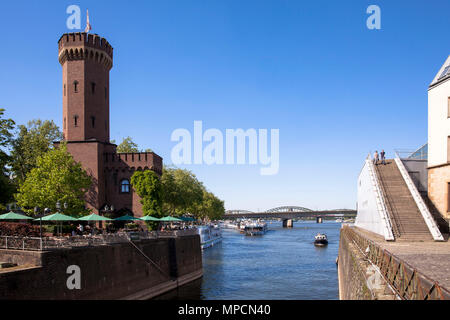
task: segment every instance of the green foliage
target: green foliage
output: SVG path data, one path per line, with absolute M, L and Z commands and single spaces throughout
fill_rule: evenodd
M 9 176 L 9 170 L 6 168 L 11 158 L 8 155 L 5 150 L 10 147 L 13 135 L 12 131 L 13 131 L 15 124 L 12 119 L 7 119 L 3 118 L 5 109 L 0 109 L 0 207 L 3 208 L 5 204 L 11 200 L 15 189 L 13 184 Z
M 143 206 L 143 214 L 158 217 L 162 217 L 162 201 L 161 186 L 161 182 L 159 178 L 156 173 L 150 170 L 143 171 L 136 171 L 133 175 L 131 179 L 131 184 L 136 192 L 141 198 L 141 202 Z
M 203 219 L 207 218 L 210 220 L 220 220 L 225 211 L 224 202 L 219 199 L 213 194 L 205 190 L 204 189 L 203 194 L 202 201 L 196 205 L 196 216 Z
M 188 213 L 194 214 L 198 218 L 207 218 L 211 220 L 218 219 L 224 214 L 224 203 L 213 194 L 207 191 L 203 184 L 199 181 L 193 173 L 187 170 L 164 167 L 161 181 L 163 193 L 163 211 L 173 216 L 179 216 Z
M 117 147 L 117 152 L 120 153 L 130 153 L 149 152 L 153 152 L 153 150 L 149 148 L 148 148 L 144 150 L 139 149 L 139 146 L 133 141 L 131 137 L 128 137 L 123 139 L 122 143 L 120 143 Z M 111 143 L 115 144 L 115 140 L 111 140 Z
M 56 204 L 58 200 L 62 204 L 67 203 L 68 208 L 64 210 L 64 214 L 75 216 L 90 213 L 85 207 L 84 195 L 92 184 L 92 179 L 83 169 L 79 163 L 75 162 L 71 154 L 67 152 L 67 147 L 63 144 L 58 148 L 53 149 L 38 158 L 36 167 L 31 170 L 24 181 L 19 188 L 19 192 L 15 195 L 19 206 L 28 213 L 32 213 L 35 206 L 42 208 L 50 208 L 52 212 L 56 212 Z
M 53 142 L 56 141 L 62 140 L 63 136 L 57 125 L 53 121 L 43 120 L 38 120 L 29 121 L 27 125 L 20 125 L 18 128 L 18 132 L 15 138 L 12 142 L 11 158 L 10 165 L 16 180 L 19 185 L 25 181 L 27 175 L 37 164 L 37 159 L 53 148 Z
M 123 139 L 122 143 L 120 143 L 117 147 L 117 152 L 120 153 L 135 153 L 139 152 L 138 145 L 134 142 L 133 141 L 131 137 L 128 137 Z

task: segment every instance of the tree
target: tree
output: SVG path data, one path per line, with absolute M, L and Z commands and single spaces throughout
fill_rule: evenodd
M 193 213 L 194 213 L 196 217 L 204 219 L 215 220 L 219 220 L 225 212 L 224 202 L 216 197 L 213 193 L 209 192 L 205 189 L 203 193 L 201 201 L 195 204 L 195 208 Z
M 37 159 L 53 148 L 53 142 L 58 141 L 63 139 L 63 135 L 57 125 L 52 121 L 47 120 L 43 121 L 38 119 L 38 120 L 29 121 L 27 125 L 20 125 L 18 128 L 18 132 L 15 138 L 12 142 L 12 147 L 10 165 L 16 181 L 19 185 L 25 181 L 27 175 L 37 164 Z
M 62 144 L 60 147 L 52 149 L 38 158 L 35 168 L 31 169 L 26 178 L 19 188 L 19 192 L 15 196 L 18 204 L 25 212 L 32 213 L 35 207 L 48 208 L 56 213 L 56 204 L 59 200 L 61 204 L 67 203 L 67 209 L 64 209 L 64 213 L 73 216 L 91 212 L 87 208 L 86 210 L 84 197 L 86 192 L 92 185 L 92 179 L 83 169 L 80 163 L 75 162 L 71 154 L 67 152 L 66 144 Z
M 162 180 L 163 198 L 163 205 L 164 211 L 169 213 L 170 215 L 177 216 L 190 212 L 192 213 L 195 209 L 195 205 L 201 202 L 204 188 L 203 184 L 199 181 L 193 173 L 187 170 L 172 168 L 165 168 L 163 170 Z
M 131 179 L 131 184 L 136 192 L 141 198 L 140 202 L 143 206 L 143 215 L 146 215 L 156 217 L 162 217 L 162 200 L 161 183 L 160 179 L 156 174 L 156 173 L 150 170 L 146 170 L 144 171 L 136 171 L 133 175 Z M 156 223 L 147 223 L 151 228 L 156 227 Z
M 153 150 L 149 148 L 148 148 L 144 150 L 140 150 L 137 144 L 133 141 L 131 137 L 128 137 L 123 139 L 122 143 L 117 146 L 117 152 L 120 153 L 129 153 L 148 152 L 153 152 Z M 115 140 L 111 140 L 111 143 L 115 144 Z
M 145 170 L 143 171 L 136 171 L 133 175 L 131 179 L 131 183 L 136 192 L 141 198 L 141 202 L 143 206 L 143 211 L 144 215 L 148 215 L 156 217 L 162 217 L 162 201 L 161 186 L 161 182 L 159 178 L 156 173 L 150 170 Z
M 4 113 L 5 109 L 0 109 L 0 209 L 6 209 L 5 203 L 6 205 L 12 198 L 15 189 L 9 176 L 9 171 L 7 166 L 11 158 L 8 155 L 5 150 L 10 146 L 12 139 L 13 135 L 12 130 L 14 129 L 15 123 L 12 119 L 7 119 L 3 118 Z
M 128 137 L 123 139 L 122 143 L 117 146 L 117 152 L 120 153 L 135 153 L 139 152 L 138 145 L 134 142 L 133 141 L 131 137 Z

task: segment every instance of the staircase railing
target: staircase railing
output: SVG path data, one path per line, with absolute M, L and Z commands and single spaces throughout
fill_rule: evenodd
M 391 241 L 395 240 L 393 232 L 393 228 L 386 205 L 386 200 L 384 196 L 378 176 L 370 154 L 369 154 L 366 160 L 374 189 L 375 189 L 377 208 L 380 215 L 383 226 L 385 240 Z
M 445 241 L 436 223 L 422 197 L 416 187 L 404 165 L 398 153 L 396 151 L 395 157 L 395 161 L 404 180 L 426 224 L 435 241 Z

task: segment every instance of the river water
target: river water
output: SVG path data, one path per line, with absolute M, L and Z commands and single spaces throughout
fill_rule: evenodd
M 294 223 L 294 228 L 282 228 L 281 222 L 268 223 L 268 231 L 264 236 L 248 237 L 234 230 L 223 230 L 223 241 L 215 246 L 204 250 L 203 255 L 203 264 L 204 274 L 203 278 L 170 293 L 159 297 L 159 299 L 201 299 L 212 300 L 271 299 L 278 300 L 319 299 L 323 300 L 338 299 L 338 286 L 336 258 L 338 254 L 340 223 L 326 221 L 320 224 L 313 222 L 299 222 Z M 327 234 L 329 242 L 327 247 L 314 247 L 314 236 L 319 232 Z

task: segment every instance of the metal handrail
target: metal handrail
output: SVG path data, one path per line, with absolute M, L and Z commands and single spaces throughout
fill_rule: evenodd
M 426 224 L 435 241 L 445 241 L 438 227 L 429 210 L 411 178 L 399 156 L 397 152 L 395 154 L 395 161 L 404 180 Z
M 30 250 L 41 251 L 43 247 L 43 239 L 35 237 L 28 237 L 6 236 L 0 236 L 0 249 L 23 250 Z
M 377 199 L 377 204 L 378 210 L 381 214 L 382 221 L 384 224 L 384 228 L 387 234 L 385 232 L 385 240 L 391 240 L 391 241 L 395 240 L 392 223 L 390 219 L 389 213 L 387 209 L 386 203 L 387 203 L 386 199 L 384 195 L 384 190 L 382 189 L 382 185 L 377 174 L 376 170 L 371 157 L 370 152 L 366 160 L 368 164 L 369 170 L 369 174 L 371 175 L 373 184 L 375 188 Z
M 344 226 L 341 231 L 344 237 L 356 245 L 369 261 L 378 267 L 384 279 L 394 290 L 399 297 L 404 300 L 450 300 L 450 292 L 447 288 L 443 287 L 436 281 L 430 278 L 409 264 L 380 246 L 373 241 L 363 236 L 352 227 Z
M 196 229 L 190 229 L 188 230 L 154 231 L 146 232 L 117 233 L 115 234 L 106 234 L 94 236 L 77 236 L 59 239 L 58 238 L 44 237 L 43 238 L 31 237 L 0 236 L 0 249 L 31 250 L 36 251 L 51 250 L 65 248 L 85 247 L 98 246 L 119 243 L 124 243 L 130 241 L 132 236 L 139 238 L 138 240 L 177 237 L 188 236 L 197 234 Z

